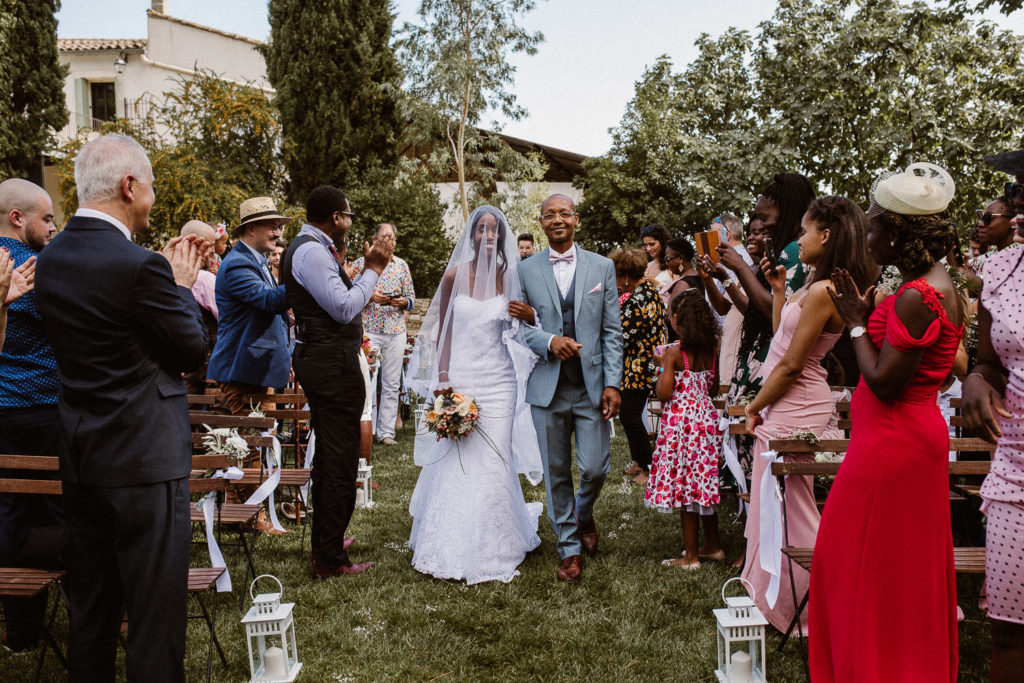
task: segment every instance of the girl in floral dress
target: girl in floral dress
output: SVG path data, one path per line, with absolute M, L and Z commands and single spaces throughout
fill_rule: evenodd
M 716 509 L 720 501 L 718 467 L 722 439 L 719 429 L 719 416 L 711 401 L 718 388 L 717 358 L 720 329 L 708 304 L 699 290 L 691 289 L 683 291 L 672 321 L 680 340 L 666 349 L 656 387 L 657 397 L 666 403 L 650 471 L 644 503 L 665 513 L 680 510 L 685 553 L 681 558 L 664 560 L 663 565 L 691 569 L 699 569 L 701 557 L 720 560 L 725 557 L 719 543 Z M 698 549 L 698 519 L 704 530 L 704 545 Z

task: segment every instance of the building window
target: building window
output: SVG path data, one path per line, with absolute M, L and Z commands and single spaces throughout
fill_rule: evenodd
M 102 122 L 113 120 L 116 116 L 116 104 L 114 82 L 90 82 L 91 116 L 93 120 Z

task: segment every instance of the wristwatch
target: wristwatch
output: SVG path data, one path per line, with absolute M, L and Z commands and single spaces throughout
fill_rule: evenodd
M 728 288 L 730 284 L 731 285 L 739 289 L 741 285 L 738 279 L 732 278 L 734 279 L 730 279 L 727 281 L 726 288 Z
M 866 330 L 864 326 L 859 325 L 850 329 L 849 335 L 851 339 L 857 338 L 865 334 Z

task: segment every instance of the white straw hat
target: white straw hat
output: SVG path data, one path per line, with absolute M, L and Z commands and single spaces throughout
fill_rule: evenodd
M 273 199 L 269 197 L 255 197 L 241 203 L 239 211 L 241 220 L 240 224 L 232 229 L 232 234 L 237 236 L 245 225 L 258 221 L 275 220 L 282 225 L 290 222 L 291 218 L 281 215 L 277 210 Z
M 930 215 L 940 213 L 946 210 L 955 193 L 955 184 L 949 173 L 944 169 L 932 163 L 918 162 L 907 167 L 905 171 L 884 175 L 876 180 L 871 190 L 871 202 L 879 208 L 903 215 Z

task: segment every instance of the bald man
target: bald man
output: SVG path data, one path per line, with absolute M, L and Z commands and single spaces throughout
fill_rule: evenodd
M 206 360 L 200 368 L 193 372 L 184 375 L 187 390 L 189 394 L 205 394 L 207 369 L 210 352 L 213 348 L 217 337 L 218 312 L 215 294 L 216 276 L 211 272 L 207 263 L 199 272 L 192 288 L 192 293 L 201 308 L 208 335 L 208 347 Z M 207 223 L 199 220 L 190 220 L 183 225 L 179 233 L 181 237 L 195 236 L 210 244 L 212 253 L 218 238 L 217 231 Z
M 9 306 L 7 332 L 0 356 L 0 453 L 60 457 L 60 423 L 57 403 L 60 386 L 53 349 L 45 336 L 35 304 L 35 292 L 29 291 Z M 60 552 L 65 535 L 60 497 L 2 493 L 0 497 L 0 567 L 44 567 Z M 34 268 L 34 258 L 47 245 L 49 232 L 53 227 L 53 210 L 50 198 L 41 187 L 23 179 L 10 179 L 0 183 L 0 245 L 9 251 L 17 267 Z M 38 643 L 46 603 L 46 593 L 34 598 L 2 599 L 7 622 L 7 646 L 16 651 L 30 649 Z M 45 557 L 24 558 L 24 549 L 30 544 L 35 547 L 42 537 L 54 540 Z

